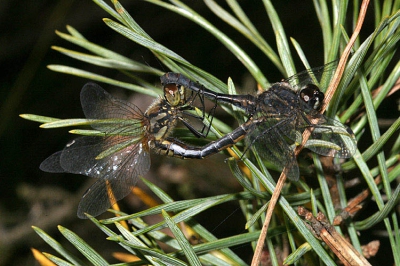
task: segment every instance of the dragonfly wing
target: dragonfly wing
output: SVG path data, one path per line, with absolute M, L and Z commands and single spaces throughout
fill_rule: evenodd
M 302 71 L 290 77 L 285 80 L 287 82 L 292 86 L 295 91 L 302 89 L 305 85 L 312 84 L 317 85 L 323 92 L 328 86 L 330 81 L 333 76 L 335 70 L 336 70 L 338 62 L 339 61 L 335 60 L 322 66 Z
M 63 151 L 58 152 L 52 155 L 41 164 L 41 169 L 50 172 L 65 172 L 90 176 L 98 179 L 87 191 L 84 195 L 79 206 L 78 214 L 79 218 L 85 218 L 85 212 L 95 216 L 103 212 L 117 201 L 127 195 L 139 176 L 148 172 L 150 164 L 148 141 L 145 134 L 145 127 L 146 119 L 140 109 L 126 101 L 114 98 L 99 86 L 93 83 L 87 83 L 81 91 L 81 104 L 86 117 L 91 120 L 92 127 L 103 132 L 105 136 L 87 136 L 78 138 L 67 144 Z
M 83 218 L 87 218 L 83 213 L 87 213 L 96 216 L 106 211 L 111 206 L 124 197 L 129 194 L 131 188 L 136 184 L 138 176 L 141 176 L 147 173 L 150 167 L 150 155 L 147 147 L 144 147 L 142 143 L 136 143 L 108 156 L 97 160 L 92 156 L 88 158 L 93 158 L 85 167 L 77 168 L 83 174 L 99 178 L 85 193 L 82 198 L 78 208 L 78 217 Z M 81 149 L 76 149 L 70 153 L 63 154 L 63 156 L 82 155 L 85 146 L 81 146 Z M 68 167 L 70 172 L 72 165 L 65 165 L 67 160 L 62 157 L 62 162 L 64 162 L 64 167 Z M 74 160 L 68 160 L 70 163 Z
M 317 124 L 313 126 L 313 130 L 311 135 L 305 146 L 307 148 L 313 151 L 318 154 L 326 156 L 342 158 L 349 158 L 353 156 L 357 148 L 356 140 L 354 134 L 350 128 L 344 125 L 340 122 L 336 120 L 328 118 L 322 115 L 321 114 L 319 120 Z
M 124 184 L 123 185 L 121 181 L 114 179 L 109 180 L 99 179 L 88 189 L 82 197 L 78 207 L 77 216 L 82 219 L 87 218 L 85 212 L 95 217 L 103 213 L 113 205 L 118 200 L 123 198 L 129 194 L 131 187 Z M 117 195 L 118 199 L 114 196 Z
M 99 179 L 86 191 L 79 205 L 78 212 L 78 217 L 86 219 L 85 212 L 95 216 L 101 214 L 117 201 L 125 197 L 129 192 L 131 187 L 135 185 L 138 177 L 147 173 L 150 167 L 150 157 L 148 147 L 139 140 L 133 141 L 131 136 L 122 136 L 100 137 L 85 136 L 76 139 L 71 142 L 61 151 L 54 154 L 45 160 L 41 165 L 42 170 L 50 172 L 66 172 L 94 177 Z M 99 154 L 119 145 L 120 149 L 111 150 L 110 154 L 106 154 L 104 157 L 98 158 Z M 112 190 L 107 189 L 107 183 Z
M 270 162 L 275 165 L 280 169 L 286 167 L 287 171 L 287 177 L 291 180 L 297 181 L 299 178 L 299 170 L 294 152 L 290 145 L 286 141 L 282 132 L 277 124 L 277 120 L 268 120 L 263 122 L 256 126 L 254 130 L 249 135 L 247 140 L 249 145 L 250 145 L 256 149 L 262 158 Z
M 95 159 L 98 154 L 100 154 L 103 149 L 102 144 L 105 138 L 103 137 L 91 137 L 87 136 L 75 139 L 66 145 L 60 156 L 60 164 L 64 171 L 70 173 L 86 175 L 92 177 L 100 177 L 104 161 L 100 161 Z
M 96 178 L 103 178 L 107 177 L 111 178 L 112 174 L 117 172 L 122 167 L 132 169 L 132 168 L 139 169 L 143 168 L 148 170 L 149 163 L 143 166 L 136 164 L 143 153 L 148 153 L 148 148 L 139 141 L 138 140 L 134 140 L 130 137 L 119 136 L 103 137 L 89 137 L 85 136 L 74 140 L 66 146 L 62 152 L 60 159 L 61 167 L 67 172 L 76 174 L 80 174 Z M 99 157 L 103 152 L 110 150 L 110 153 L 105 155 L 104 157 Z M 115 147 L 119 147 L 119 149 L 111 150 Z
M 60 163 L 60 162 L 62 151 L 58 151 L 47 158 L 40 164 L 39 168 L 43 171 L 51 173 L 61 173 L 65 172 L 64 167 L 63 169 Z
M 112 96 L 98 85 L 93 83 L 87 83 L 82 89 L 80 96 L 82 108 L 86 117 L 86 118 L 100 120 L 100 122 L 92 124 L 91 126 L 96 129 L 106 133 L 113 132 L 118 132 L 118 125 L 121 125 L 121 122 L 125 121 L 129 122 L 130 121 L 139 121 L 143 120 L 143 112 L 136 106 L 124 100 L 118 99 Z M 102 123 L 101 120 L 109 120 Z M 111 123 L 114 119 L 115 123 Z

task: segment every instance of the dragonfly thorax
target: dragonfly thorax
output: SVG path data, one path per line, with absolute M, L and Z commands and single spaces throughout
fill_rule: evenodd
M 167 137 L 170 135 L 177 123 L 178 112 L 176 108 L 168 104 L 165 99 L 160 99 L 155 101 L 146 111 L 145 115 L 148 119 L 148 124 L 146 127 L 149 136 L 148 136 L 150 140 L 159 140 Z
M 299 104 L 299 100 L 296 93 L 288 83 L 284 82 L 280 82 L 274 84 L 267 90 L 262 93 L 257 97 L 257 101 L 256 105 L 258 110 L 256 111 L 262 113 L 267 116 L 280 116 L 282 115 L 287 116 L 291 116 L 294 110 L 298 108 Z

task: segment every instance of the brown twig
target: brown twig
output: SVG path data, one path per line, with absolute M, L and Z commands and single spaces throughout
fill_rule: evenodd
M 320 211 L 315 218 L 308 210 L 303 207 L 299 206 L 298 209 L 298 214 L 306 218 L 304 219 L 310 223 L 305 223 L 310 229 L 313 233 L 315 237 L 325 242 L 336 255 L 344 265 L 349 266 L 357 266 L 362 265 L 367 266 L 372 265 L 342 236 L 337 232 L 333 225 L 329 223 L 324 215 Z
M 371 193 L 369 189 L 365 189 L 355 197 L 348 201 L 347 206 L 342 210 L 340 214 L 335 217 L 333 221 L 333 225 L 339 225 L 345 220 L 350 217 L 354 217 L 362 208 L 362 203 Z M 377 185 L 382 182 L 381 176 L 379 176 L 374 179 L 375 184 Z

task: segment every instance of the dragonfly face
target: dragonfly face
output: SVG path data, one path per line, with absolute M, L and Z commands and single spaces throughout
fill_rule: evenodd
M 84 212 L 96 216 L 104 212 L 117 201 L 125 197 L 136 183 L 139 176 L 146 174 L 150 167 L 150 149 L 154 148 L 164 141 L 175 142 L 169 136 L 187 108 L 185 106 L 187 98 L 184 94 L 184 88 L 170 86 L 164 98 L 156 99 L 144 114 L 137 106 L 126 101 L 115 98 L 109 94 L 99 86 L 93 83 L 87 83 L 81 91 L 81 102 L 84 113 L 92 128 L 98 131 L 98 136 L 86 136 L 78 138 L 67 144 L 64 149 L 50 156 L 40 165 L 40 169 L 47 172 L 65 172 L 85 175 L 98 179 L 83 195 L 78 208 L 78 218 L 86 218 Z
M 302 135 L 305 130 L 311 130 L 311 135 L 305 146 L 309 149 L 321 155 L 344 158 L 352 157 L 356 149 L 356 142 L 352 130 L 338 121 L 329 118 L 319 113 L 324 97 L 319 87 L 328 85 L 330 74 L 336 69 L 336 63 L 331 63 L 322 67 L 304 71 L 285 80 L 271 85 L 267 90 L 256 96 L 248 95 L 233 95 L 216 93 L 188 79 L 180 74 L 168 73 L 161 77 L 162 84 L 166 86 L 170 84 L 184 84 L 190 89 L 218 103 L 228 103 L 243 109 L 247 113 L 249 120 L 233 131 L 222 138 L 203 147 L 201 151 L 193 146 L 191 152 L 185 151 L 191 158 L 204 157 L 208 156 L 234 144 L 245 137 L 248 146 L 257 150 L 262 157 L 280 168 L 286 167 L 288 171 L 288 177 L 293 180 L 299 180 L 299 171 L 294 152 L 293 146 L 302 143 Z M 184 152 L 177 147 L 177 153 L 181 156 L 185 156 Z
M 163 88 L 165 100 L 172 106 L 183 106 L 187 103 L 186 96 L 186 91 L 184 86 L 177 86 L 174 84 L 169 84 Z

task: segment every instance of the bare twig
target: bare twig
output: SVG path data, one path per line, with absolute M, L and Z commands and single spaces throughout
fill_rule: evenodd
M 328 222 L 326 218 L 321 212 L 315 217 L 308 210 L 303 207 L 299 206 L 298 209 L 298 214 L 304 217 L 310 223 L 306 225 L 308 225 L 315 236 L 325 242 L 336 255 L 344 265 L 349 266 L 355 266 L 362 265 L 367 266 L 372 265 L 342 236 L 337 232 L 333 225 Z

